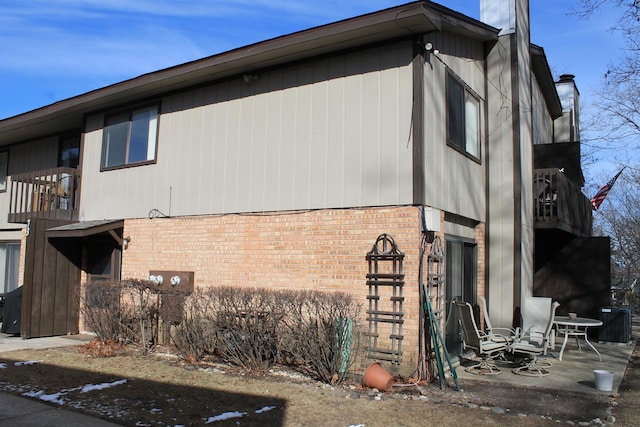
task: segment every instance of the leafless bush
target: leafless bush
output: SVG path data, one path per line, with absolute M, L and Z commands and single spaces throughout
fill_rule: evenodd
M 215 302 L 217 302 L 211 288 L 206 288 L 202 289 L 196 289 L 193 294 L 186 299 L 183 310 L 183 314 L 181 322 L 172 329 L 171 336 L 172 340 L 178 350 L 184 358 L 192 362 L 200 361 L 205 355 L 214 353 L 216 345 L 218 333 L 216 327 L 215 318 L 217 310 Z
M 87 328 L 95 333 L 98 339 L 104 342 L 110 341 L 122 344 L 137 343 L 142 343 L 146 352 L 147 346 L 157 343 L 158 305 L 158 295 L 151 289 L 148 281 L 131 279 L 120 281 L 107 281 L 88 284 L 81 302 L 81 309 Z
M 182 321 L 172 331 L 172 340 L 180 352 L 189 360 L 198 361 L 208 354 L 215 354 L 225 361 L 244 368 L 255 373 L 263 373 L 276 361 L 277 349 L 277 326 L 282 315 L 276 303 L 278 292 L 271 292 L 263 289 L 232 287 L 212 287 L 198 290 L 186 299 Z
M 248 288 L 221 287 L 214 288 L 218 300 L 219 308 L 215 321 L 218 337 L 216 349 L 224 360 L 257 373 L 264 372 L 276 362 L 277 348 L 277 327 L 282 314 L 276 304 L 278 292 L 268 292 L 264 289 Z
M 84 294 L 81 300 L 81 311 L 87 328 L 96 334 L 97 338 L 102 341 L 122 342 L 122 331 L 121 326 L 123 322 L 123 313 L 121 307 L 120 296 L 122 285 L 118 282 L 106 281 L 104 282 L 92 283 L 87 286 Z
M 360 308 L 349 294 L 299 291 L 271 291 L 264 289 L 233 287 L 214 287 L 195 291 L 186 301 L 181 323 L 172 329 L 172 339 L 179 351 L 189 360 L 198 361 L 208 354 L 215 354 L 225 361 L 257 373 L 264 372 L 277 361 L 290 364 L 320 380 L 336 384 L 345 378 L 354 359 L 352 353 L 357 347 L 352 341 Z
M 160 297 L 154 288 L 152 282 L 147 280 L 131 279 L 126 279 L 121 282 L 123 291 L 121 297 L 123 303 L 124 318 L 129 321 L 123 324 L 124 331 L 134 337 L 135 341 L 141 343 L 145 353 L 158 343 L 158 330 Z
M 292 362 L 319 380 L 335 384 L 345 379 L 355 358 L 353 354 L 359 346 L 354 342 L 354 337 L 358 337 L 356 320 L 360 311 L 360 306 L 356 303 L 351 295 L 342 293 L 323 293 L 315 291 L 298 292 L 297 297 L 291 301 L 287 311 L 287 315 L 281 325 L 280 342 L 281 356 L 284 361 Z

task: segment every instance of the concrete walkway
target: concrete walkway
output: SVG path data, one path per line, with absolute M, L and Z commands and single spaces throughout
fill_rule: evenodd
M 32 427 L 66 427 L 70 426 L 97 427 L 119 426 L 113 423 L 76 412 L 62 409 L 45 403 L 0 392 L 0 427 L 12 427 L 17 426 Z M 83 344 L 92 339 L 92 335 L 83 335 L 37 338 L 25 340 L 18 336 L 0 333 L 0 352 L 6 352 L 24 349 L 41 349 Z
M 118 424 L 111 423 L 103 420 L 79 413 L 62 409 L 26 398 L 24 398 L 0 392 L 0 426 L 5 427 L 23 426 L 44 427 L 67 427 L 71 426 L 94 427 L 100 427 L 117 426 Z

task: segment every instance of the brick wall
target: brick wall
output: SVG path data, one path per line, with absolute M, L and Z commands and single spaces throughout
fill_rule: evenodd
M 380 234 L 386 233 L 392 236 L 401 251 L 405 253 L 404 263 L 405 281 L 405 315 L 402 371 L 410 374 L 417 365 L 419 300 L 418 295 L 418 264 L 420 233 L 418 207 L 404 206 L 383 208 L 324 210 L 262 214 L 250 214 L 125 220 L 124 236 L 132 238 L 123 255 L 122 278 L 147 278 L 150 270 L 170 270 L 193 271 L 195 286 L 224 285 L 262 287 L 277 289 L 314 289 L 322 291 L 343 291 L 353 294 L 362 304 L 362 324 L 366 326 L 364 319 L 367 305 L 366 275 L 368 271 L 366 256 Z

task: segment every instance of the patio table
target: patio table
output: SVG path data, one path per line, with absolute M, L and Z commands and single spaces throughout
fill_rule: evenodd
M 578 317 L 574 319 L 571 319 L 567 316 L 555 316 L 554 323 L 559 334 L 564 334 L 564 340 L 559 355 L 559 360 L 562 360 L 563 353 L 569 336 L 575 337 L 579 352 L 581 351 L 581 346 L 579 340 L 580 337 L 584 338 L 585 342 L 598 354 L 600 361 L 602 360 L 601 354 L 591 343 L 588 339 L 587 330 L 590 327 L 597 327 L 602 326 L 603 322 L 596 319 Z

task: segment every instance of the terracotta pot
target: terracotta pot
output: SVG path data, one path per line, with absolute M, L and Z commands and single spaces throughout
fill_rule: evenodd
M 377 389 L 381 391 L 388 391 L 391 389 L 394 382 L 393 376 L 386 371 L 379 362 L 374 362 L 367 368 L 363 376 L 362 382 L 364 386 Z

